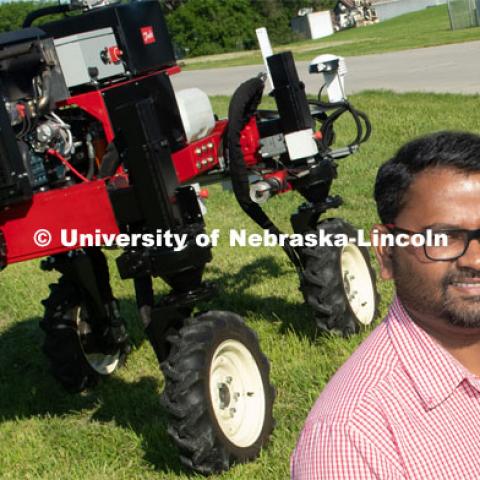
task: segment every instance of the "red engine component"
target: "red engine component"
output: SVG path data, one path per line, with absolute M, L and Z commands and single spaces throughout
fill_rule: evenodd
M 258 129 L 255 117 L 253 115 L 244 128 L 240 140 L 240 145 L 244 156 L 245 164 L 249 167 L 258 164 L 258 156 L 260 135 Z

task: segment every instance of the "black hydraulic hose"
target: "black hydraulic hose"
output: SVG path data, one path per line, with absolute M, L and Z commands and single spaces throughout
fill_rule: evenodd
M 324 110 L 327 110 L 337 108 L 325 121 L 321 127 L 322 137 L 322 145 L 326 150 L 330 146 L 333 139 L 333 123 L 342 115 L 346 112 L 349 112 L 352 116 L 356 125 L 357 134 L 354 140 L 349 145 L 349 147 L 356 146 L 367 141 L 371 134 L 372 129 L 371 124 L 366 114 L 356 109 L 347 101 L 333 102 L 325 102 L 318 100 L 308 102 Z M 362 124 L 362 119 L 365 125 L 365 134 Z
M 371 123 L 368 117 L 364 112 L 357 110 L 356 111 L 360 118 L 362 118 L 365 124 L 365 134 L 361 141 L 361 144 L 365 142 L 370 138 L 372 130 Z
M 263 229 L 268 231 L 278 237 L 281 232 L 259 205 L 251 200 L 248 173 L 240 143 L 241 133 L 245 126 L 256 111 L 262 97 L 264 86 L 264 82 L 261 78 L 257 77 L 246 81 L 239 86 L 235 92 L 229 105 L 227 139 L 230 173 L 234 194 L 240 206 L 251 219 Z M 287 243 L 283 248 L 287 255 L 297 268 L 301 268 L 301 264 L 295 249 Z
M 39 9 L 29 13 L 24 20 L 22 28 L 26 28 L 31 27 L 32 23 L 37 19 L 48 15 L 66 13 L 75 9 L 69 4 L 64 4 L 62 5 L 58 5 L 46 7 Z

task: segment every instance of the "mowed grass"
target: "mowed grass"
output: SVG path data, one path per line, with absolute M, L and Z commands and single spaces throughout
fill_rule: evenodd
M 0 479 L 142 479 L 175 480 L 198 477 L 181 468 L 175 451 L 166 434 L 166 415 L 159 402 L 163 379 L 153 353 L 143 334 L 136 312 L 131 282 L 120 281 L 115 270 L 114 259 L 118 252 L 109 252 L 114 287 L 135 346 L 126 366 L 88 394 L 73 396 L 65 393 L 50 376 L 47 363 L 40 350 L 42 334 L 38 327 L 42 312 L 41 300 L 48 295 L 48 285 L 57 278 L 57 274 L 40 272 L 38 260 L 11 266 L 1 273 L 0 324 Z M 328 380 L 370 331 L 365 331 L 349 339 L 316 335 L 311 312 L 303 305 L 295 272 L 280 248 L 229 248 L 227 230 L 245 228 L 251 233 L 259 231 L 238 207 L 232 194 L 216 186 L 210 188 L 208 228 L 221 228 L 221 243 L 214 251 L 214 259 L 208 267 L 206 278 L 217 283 L 220 295 L 200 308 L 232 310 L 244 316 L 249 326 L 258 332 L 262 347 L 271 361 L 271 376 L 278 392 L 274 412 L 277 424 L 269 446 L 255 463 L 237 466 L 227 473 L 211 478 L 268 480 L 288 478 L 289 457 L 309 409 Z M 417 135 L 442 129 L 480 131 L 480 112 L 475 106 L 480 100 L 479 96 L 408 94 L 400 95 L 387 92 L 368 92 L 350 98 L 356 106 L 369 114 L 374 128 L 372 138 L 357 155 L 341 161 L 332 193 L 344 196 L 345 204 L 337 211 L 330 211 L 329 215 L 343 217 L 359 227 L 368 229 L 376 220 L 372 191 L 377 167 L 404 142 Z M 284 230 L 288 230 L 289 216 L 301 200 L 297 194 L 289 194 L 269 201 L 266 208 Z M 380 282 L 381 316 L 385 314 L 392 295 L 392 285 Z M 215 109 L 221 115 L 225 114 L 228 98 L 213 98 Z M 345 140 L 352 132 L 346 119 L 338 128 L 339 140 Z M 163 282 L 157 281 L 158 292 L 166 292 Z
M 368 26 L 344 30 L 322 39 L 297 42 L 287 45 L 277 45 L 273 47 L 275 52 L 290 50 L 294 52 L 296 60 L 312 60 L 317 54 L 330 53 L 343 56 L 353 56 L 387 52 L 480 40 L 480 27 L 451 31 L 447 6 L 441 5 L 404 15 Z M 185 60 L 187 69 L 218 68 L 262 63 L 262 59 L 258 50 L 253 52 L 238 52 L 230 54 L 194 58 Z

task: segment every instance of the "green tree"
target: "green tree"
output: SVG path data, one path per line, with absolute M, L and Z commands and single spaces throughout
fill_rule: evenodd
M 291 29 L 290 23 L 292 18 L 297 15 L 298 11 L 302 8 L 308 7 L 312 7 L 315 11 L 332 9 L 336 5 L 336 0 L 251 0 L 252 8 L 258 12 L 264 19 L 264 26 L 268 29 L 270 37 L 273 43 L 279 44 L 286 43 L 296 39 L 295 35 Z
M 189 55 L 199 55 L 254 48 L 256 43 L 255 28 L 262 25 L 262 17 L 252 8 L 250 0 L 189 0 L 167 16 L 169 30 L 176 43 L 180 46 L 188 49 Z
M 278 44 L 290 42 L 296 38 L 290 27 L 291 20 L 302 7 L 312 7 L 316 10 L 331 9 L 335 4 L 336 0 L 168 0 L 169 8 L 165 8 L 170 31 L 176 43 L 181 47 L 187 49 L 188 55 L 191 56 L 254 48 L 258 47 L 254 30 L 261 25 L 267 27 L 272 42 Z
M 14 3 L 4 3 L 0 5 L 0 32 L 12 31 L 21 28 L 24 20 L 28 13 L 44 6 L 33 2 L 18 2 Z

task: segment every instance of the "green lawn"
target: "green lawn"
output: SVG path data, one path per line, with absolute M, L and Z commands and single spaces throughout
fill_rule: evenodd
M 2 273 L 0 306 L 0 479 L 130 479 L 174 480 L 192 478 L 179 464 L 176 454 L 165 433 L 166 416 L 159 402 L 163 380 L 153 353 L 143 334 L 136 316 L 132 284 L 120 281 L 114 273 L 114 287 L 131 332 L 135 347 L 126 366 L 92 392 L 77 396 L 65 394 L 49 375 L 47 363 L 39 350 L 43 336 L 37 325 L 42 313 L 41 300 L 47 296 L 47 285 L 56 278 L 56 274 L 40 272 L 37 260 L 23 264 L 10 266 Z M 256 229 L 236 204 L 232 195 L 216 186 L 210 189 L 208 228 L 222 228 L 223 240 L 214 251 L 214 259 L 208 268 L 207 278 L 217 282 L 221 294 L 204 308 L 231 310 L 242 314 L 259 334 L 262 346 L 271 361 L 273 382 L 278 390 L 275 411 L 277 426 L 270 445 L 256 462 L 235 467 L 224 475 L 211 478 L 268 480 L 288 478 L 289 457 L 308 411 L 329 378 L 368 333 L 364 332 L 350 339 L 316 336 L 310 311 L 303 306 L 294 271 L 282 251 L 276 248 L 229 248 L 224 239 L 229 228 Z M 372 189 L 377 167 L 408 139 L 419 134 L 441 129 L 467 129 L 480 132 L 480 111 L 474 108 L 480 98 L 472 96 L 409 94 L 401 95 L 384 92 L 367 92 L 350 98 L 355 105 L 370 115 L 374 130 L 372 137 L 359 154 L 341 161 L 339 178 L 334 185 L 334 193 L 343 194 L 345 205 L 335 213 L 360 227 L 369 228 L 376 219 L 372 198 Z M 290 194 L 271 201 L 266 207 L 282 227 L 287 230 L 289 214 L 300 199 Z M 392 294 L 392 285 L 383 283 L 379 287 L 382 297 L 381 312 L 384 316 Z M 214 98 L 215 110 L 221 114 L 225 113 L 227 98 Z M 351 130 L 346 124 L 339 127 L 339 137 L 344 138 Z M 113 267 L 115 252 L 108 255 Z M 159 291 L 165 288 L 158 282 Z
M 288 45 L 277 45 L 275 51 L 293 50 L 296 60 L 311 60 L 317 55 L 324 53 L 331 53 L 344 56 L 362 55 L 464 42 L 476 40 L 480 40 L 480 28 L 474 28 L 452 31 L 450 27 L 447 6 L 441 5 L 405 15 L 369 26 L 341 31 L 323 39 L 299 42 Z M 222 67 L 263 63 L 260 54 L 260 52 L 243 52 L 205 57 L 194 58 L 186 60 L 186 68 L 191 69 Z

